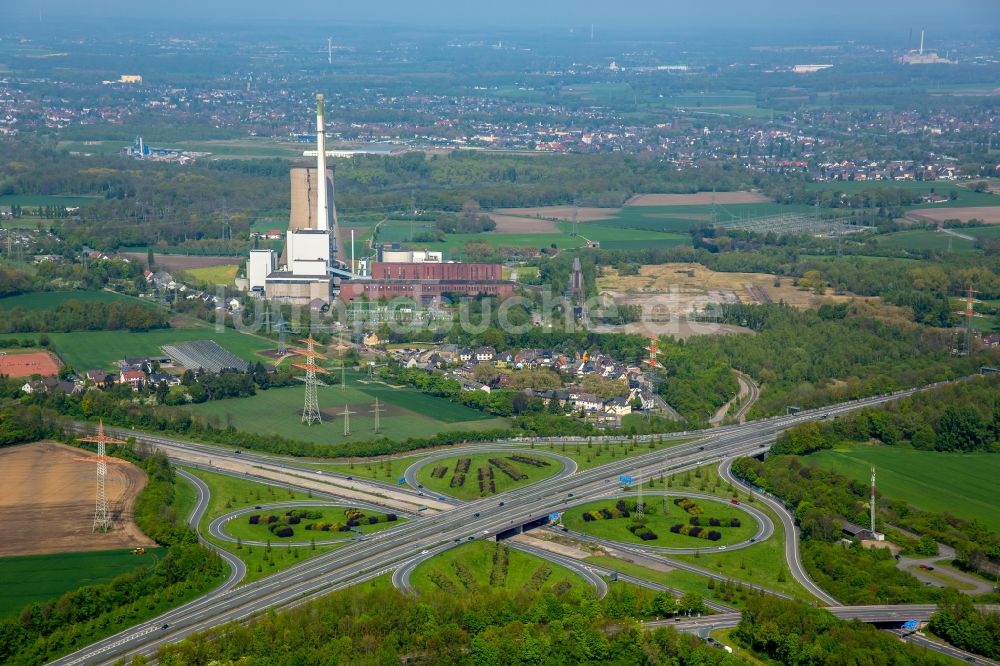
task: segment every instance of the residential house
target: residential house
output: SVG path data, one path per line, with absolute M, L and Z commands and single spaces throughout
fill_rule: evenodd
M 119 383 L 130 385 L 134 391 L 141 387 L 146 383 L 146 373 L 141 370 L 135 369 L 124 369 L 120 372 L 119 379 Z

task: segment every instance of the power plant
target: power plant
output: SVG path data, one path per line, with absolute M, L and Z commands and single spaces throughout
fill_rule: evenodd
M 333 174 L 328 172 L 326 161 L 324 98 L 317 94 L 316 121 L 317 148 L 315 166 L 297 165 L 290 169 L 291 195 L 289 224 L 285 245 L 280 258 L 271 250 L 251 250 L 247 268 L 248 289 L 269 299 L 303 305 L 328 305 L 331 301 L 335 282 L 334 273 L 338 268 L 338 226 L 333 200 L 334 189 Z
M 324 98 L 319 93 L 316 97 L 316 150 L 302 153 L 306 157 L 316 156 L 315 164 L 295 164 L 290 170 L 291 194 L 289 222 L 285 244 L 280 256 L 272 249 L 251 249 L 247 264 L 246 276 L 249 293 L 271 300 L 319 309 L 330 305 L 338 294 L 345 303 L 362 296 L 370 299 L 406 297 L 423 304 L 440 300 L 443 294 L 506 296 L 513 294 L 514 283 L 501 279 L 500 264 L 470 264 L 443 261 L 442 252 L 379 248 L 375 263 L 365 259 L 355 262 L 352 230 L 350 253 L 345 252 L 339 240 L 339 227 L 334 200 L 334 176 L 327 168 L 327 157 L 341 154 L 326 148 Z M 359 265 L 365 268 L 357 273 Z

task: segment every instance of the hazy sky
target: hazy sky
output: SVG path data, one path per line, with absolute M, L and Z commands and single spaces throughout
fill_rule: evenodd
M 0 21 L 4 14 L 19 20 L 53 20 L 77 18 L 139 20 L 178 19 L 196 26 L 203 22 L 302 21 L 305 26 L 316 27 L 317 22 L 342 23 L 384 23 L 450 27 L 463 26 L 534 29 L 552 27 L 588 26 L 593 22 L 608 29 L 679 30 L 689 27 L 747 28 L 774 31 L 786 27 L 808 27 L 820 30 L 831 27 L 866 33 L 881 27 L 897 27 L 902 30 L 925 28 L 950 31 L 1000 31 L 1000 0 L 557 0 L 301 0 L 52 0 L 0 0 Z

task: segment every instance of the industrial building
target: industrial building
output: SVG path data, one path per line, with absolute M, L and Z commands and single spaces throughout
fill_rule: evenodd
M 502 280 L 502 268 L 500 264 L 432 263 L 397 263 L 373 262 L 371 266 L 371 279 L 346 282 L 341 285 L 339 294 L 341 299 L 346 302 L 362 297 L 372 300 L 406 297 L 423 304 L 439 302 L 443 294 L 458 294 L 466 296 L 491 296 L 503 298 L 512 295 L 514 287 L 512 282 Z
M 437 303 L 444 294 L 506 297 L 513 293 L 514 283 L 502 281 L 502 270 L 500 264 L 468 264 L 444 261 L 441 251 L 408 250 L 398 244 L 377 247 L 375 262 L 362 261 L 363 270 L 356 272 L 352 243 L 349 264 L 338 242 L 338 224 L 334 202 L 334 180 L 326 165 L 325 121 L 322 95 L 317 95 L 316 130 L 316 152 L 304 152 L 305 157 L 315 154 L 316 164 L 295 165 L 290 171 L 291 187 L 290 215 L 286 241 L 280 257 L 270 249 L 251 251 L 247 262 L 246 281 L 249 292 L 272 300 L 315 308 L 329 306 L 336 292 L 345 303 L 361 297 L 373 300 L 403 296 L 412 298 L 420 303 Z
M 248 287 L 252 293 L 263 293 L 268 299 L 302 305 L 329 304 L 332 299 L 334 284 L 333 272 L 337 265 L 338 253 L 336 212 L 333 204 L 334 188 L 333 176 L 326 167 L 324 96 L 317 94 L 317 145 L 315 165 L 296 165 L 290 170 L 291 194 L 289 226 L 285 244 L 280 259 L 270 250 L 252 250 L 247 265 Z

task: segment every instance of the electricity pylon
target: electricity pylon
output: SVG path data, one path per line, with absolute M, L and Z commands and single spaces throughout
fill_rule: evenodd
M 305 357 L 306 361 L 302 363 L 297 363 L 293 366 L 306 370 L 306 374 L 303 380 L 306 386 L 302 422 L 310 426 L 314 423 L 322 423 L 322 418 L 318 407 L 317 386 L 327 386 L 317 378 L 317 373 L 327 373 L 326 369 L 316 365 L 315 360 L 326 360 L 324 356 L 315 351 L 316 342 L 310 335 L 306 340 L 306 348 L 292 350 Z
M 127 464 L 122 460 L 106 456 L 106 444 L 123 445 L 126 441 L 111 437 L 106 435 L 102 420 L 99 425 L 98 434 L 92 437 L 77 438 L 81 442 L 97 443 L 97 456 L 75 458 L 75 460 L 92 463 L 97 462 L 97 487 L 93 531 L 108 532 L 112 527 L 112 523 L 106 490 L 107 464 Z
M 374 415 L 374 431 L 377 435 L 380 431 L 380 414 L 385 408 L 380 407 L 379 400 L 376 396 L 375 401 L 374 409 L 370 410 Z

